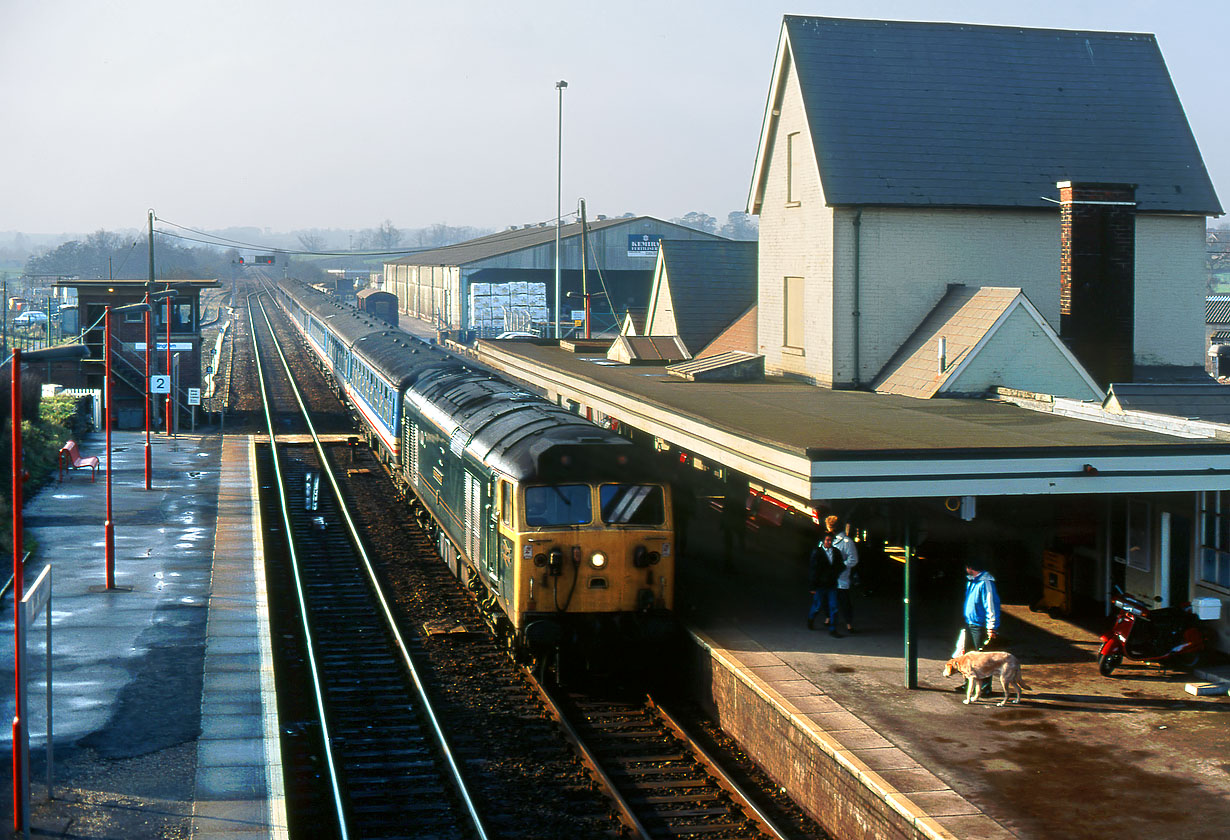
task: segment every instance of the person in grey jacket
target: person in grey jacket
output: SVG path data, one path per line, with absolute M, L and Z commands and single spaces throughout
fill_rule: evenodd
M 839 530 L 840 519 L 835 515 L 830 515 L 825 521 L 827 531 L 833 535 L 833 544 L 844 556 L 844 568 L 838 577 L 836 594 L 840 618 L 845 624 L 846 632 L 852 634 L 857 632 L 853 626 L 852 595 L 851 597 L 852 574 L 859 561 L 857 544 L 844 530 Z

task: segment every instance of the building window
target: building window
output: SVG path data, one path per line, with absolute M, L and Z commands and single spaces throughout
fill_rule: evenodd
M 796 148 L 798 144 L 799 132 L 787 134 L 786 159 L 787 187 L 787 205 L 796 206 L 800 203 L 800 193 L 797 182 L 798 170 L 796 163 Z
M 1201 494 L 1201 547 L 1199 576 L 1202 583 L 1211 584 L 1230 590 L 1230 491 L 1209 491 Z
M 803 332 L 804 280 L 800 277 L 786 277 L 784 284 L 784 318 L 783 345 L 787 347 L 803 349 Z

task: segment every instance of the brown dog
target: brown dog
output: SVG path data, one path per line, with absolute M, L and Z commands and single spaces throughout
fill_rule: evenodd
M 978 701 L 981 697 L 982 681 L 998 673 L 1005 698 L 998 705 L 1003 707 L 1008 700 L 1009 685 L 1015 689 L 1015 698 L 1012 702 L 1016 704 L 1020 702 L 1021 690 L 1031 688 L 1021 680 L 1019 661 L 1012 654 L 1001 651 L 978 651 L 964 654 L 949 660 L 944 667 L 944 676 L 948 677 L 959 671 L 967 680 L 965 704 Z

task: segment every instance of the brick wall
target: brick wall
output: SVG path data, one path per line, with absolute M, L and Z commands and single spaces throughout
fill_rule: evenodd
M 711 356 L 719 353 L 731 351 L 740 351 L 754 354 L 759 352 L 757 348 L 757 307 L 752 305 L 746 313 L 738 318 L 725 330 L 699 352 L 697 356 Z
M 774 695 L 773 689 L 735 667 L 714 651 L 700 644 L 692 649 L 693 699 L 709 709 L 725 730 L 772 779 L 790 792 L 791 798 L 832 836 L 847 840 L 951 840 L 955 836 L 866 765 L 852 751 L 840 745 L 791 706 L 789 699 Z M 1009 835 L 983 815 L 967 819 L 981 830 L 976 836 L 999 838 Z
M 1130 184 L 1080 183 L 1065 181 L 1058 183 L 1060 199 L 1060 334 L 1088 371 L 1104 387 L 1112 381 L 1131 381 L 1133 377 L 1135 310 L 1135 186 Z

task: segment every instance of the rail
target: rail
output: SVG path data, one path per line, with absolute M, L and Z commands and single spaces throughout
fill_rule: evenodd
M 409 648 L 379 583 L 372 563 L 365 549 L 357 527 L 345 505 L 338 504 L 352 544 L 361 561 L 389 631 L 418 694 L 423 713 L 429 721 L 444 759 L 448 765 L 457 794 L 464 804 L 477 836 L 485 840 L 488 836 L 447 739 L 409 652 Z M 329 742 L 322 689 L 313 652 L 312 634 L 307 619 L 308 612 L 299 576 L 298 564 L 283 485 L 283 478 L 276 454 L 275 431 L 265 391 L 263 368 L 258 351 L 256 357 L 273 460 L 278 479 L 283 521 L 296 578 L 295 584 L 299 600 L 317 705 L 324 737 L 338 817 L 343 837 L 348 837 L 340 790 Z M 338 483 L 299 389 L 295 383 L 287 359 L 276 339 L 272 344 L 281 362 L 319 458 L 321 469 L 339 502 L 345 498 Z M 260 296 L 258 292 L 248 296 L 249 318 L 254 346 L 257 340 L 252 298 Z M 264 320 L 272 335 L 274 329 L 262 302 L 256 300 Z
M 299 612 L 305 637 L 309 668 L 314 688 L 317 711 L 320 720 L 325 757 L 340 834 L 343 840 L 348 838 L 346 815 L 341 795 L 340 785 L 325 713 L 321 680 L 314 653 L 315 648 L 299 572 L 299 566 L 292 526 L 288 513 L 289 502 L 285 494 L 285 482 L 277 456 L 275 431 L 260 353 L 255 352 L 258 379 L 270 441 L 271 459 L 275 470 L 281 515 L 291 563 L 295 571 L 295 587 L 300 606 Z M 248 313 L 254 347 L 258 342 L 252 305 L 253 293 L 247 298 Z

